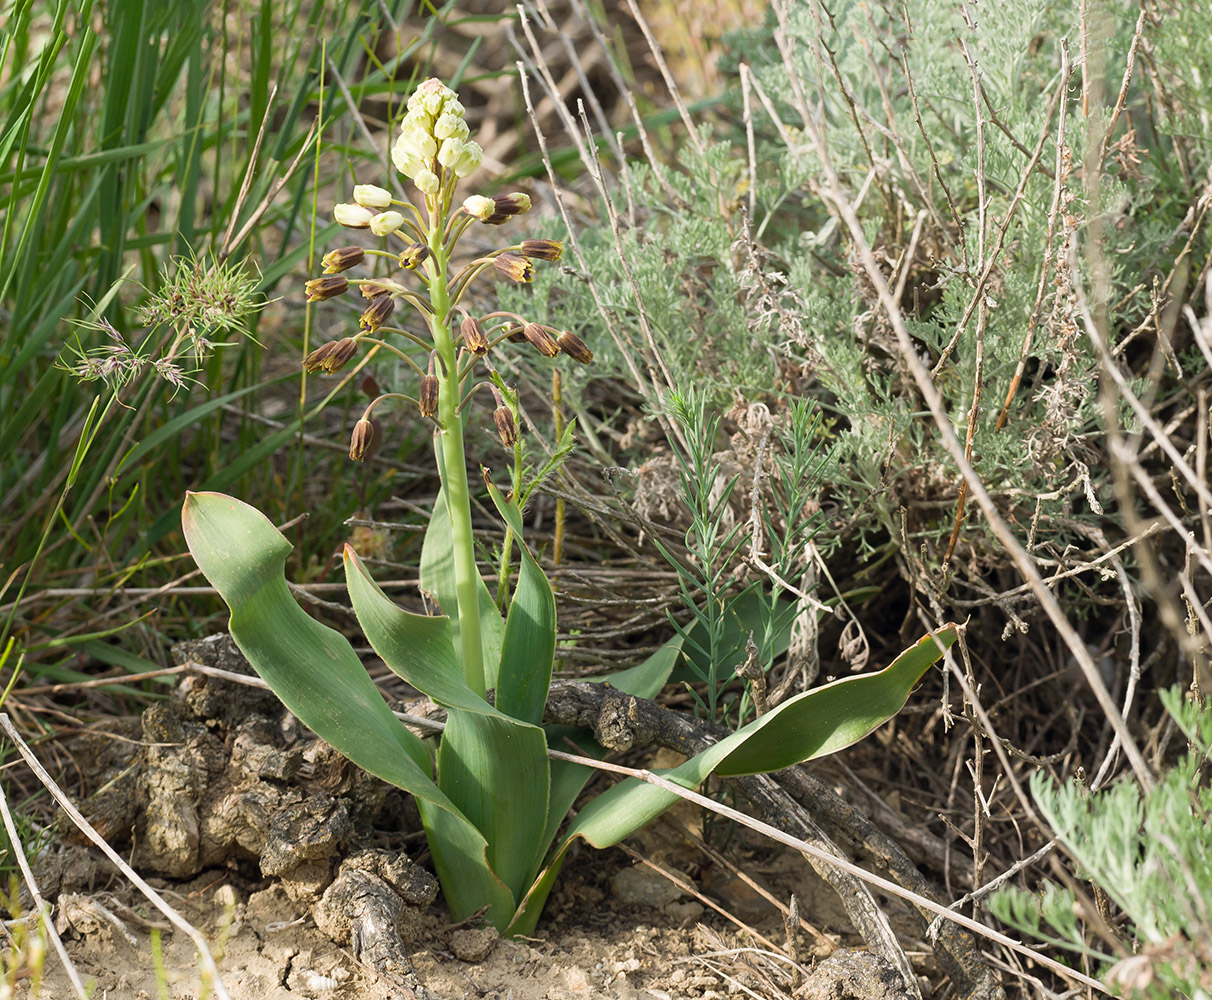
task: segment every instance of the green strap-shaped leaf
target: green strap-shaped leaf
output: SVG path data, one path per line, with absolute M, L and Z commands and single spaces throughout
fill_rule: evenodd
M 236 499 L 216 493 L 188 493 L 182 517 L 186 541 L 200 568 L 231 609 L 231 635 L 256 671 L 304 724 L 360 767 L 415 795 L 424 818 L 432 852 L 441 869 L 459 872 L 464 883 L 474 885 L 480 901 L 502 912 L 512 909 L 514 896 L 488 867 L 486 838 L 432 781 L 430 754 L 424 743 L 395 719 L 347 639 L 308 616 L 289 593 L 284 575 L 285 559 L 293 547 L 258 510 Z
M 841 679 L 793 698 L 674 769 L 660 772 L 666 779 L 694 789 L 712 772 L 729 776 L 769 772 L 836 752 L 863 738 L 900 710 L 918 679 L 958 639 L 958 626 L 949 624 L 920 640 L 881 672 Z M 528 935 L 533 929 L 570 843 L 579 835 L 597 848 L 610 847 L 656 818 L 678 801 L 676 794 L 637 779 L 625 779 L 589 803 L 569 827 L 555 857 L 522 902 L 508 932 Z
M 440 490 L 435 498 L 433 510 L 423 542 L 420 566 L 420 587 L 437 601 L 442 612 L 448 615 L 458 612 L 451 524 L 444 492 Z M 480 577 L 477 582 L 480 625 L 486 685 L 489 689 L 497 686 L 496 671 L 499 663 L 504 630 L 504 622 L 493 598 Z M 455 649 L 459 650 L 459 624 L 456 618 L 451 618 Z
M 449 908 L 458 920 L 489 904 L 491 919 L 503 929 L 512 916 L 517 902 L 535 878 L 551 839 L 542 839 L 547 822 L 550 780 L 545 735 L 540 727 L 508 716 L 474 693 L 464 680 L 454 649 L 450 618 L 412 614 L 396 606 L 373 580 L 352 548 L 346 545 L 344 556 L 348 589 L 357 615 L 370 644 L 394 672 L 449 710 L 437 760 L 439 787 L 487 840 L 487 865 L 510 890 L 510 898 L 495 905 L 484 894 L 483 873 L 473 869 L 466 872 L 435 857 Z M 431 845 L 441 836 L 430 830 Z
M 495 486 L 486 480 L 490 496 L 498 511 L 512 530 L 521 554 L 518 580 L 510 605 L 505 627 L 496 686 L 496 703 L 499 709 L 512 717 L 536 724 L 541 722 L 550 684 L 555 647 L 556 613 L 555 602 L 550 583 L 525 543 L 521 516 L 516 504 L 505 500 Z
M 518 900 L 525 894 L 543 861 L 549 843 L 541 840 L 548 816 L 550 776 L 545 733 L 541 728 L 517 722 L 504 716 L 453 711 L 449 715 L 437 758 L 440 788 L 483 833 L 488 843 L 487 859 L 491 868 L 513 893 L 508 907 L 491 911 L 490 917 L 501 930 L 511 921 Z M 461 919 L 485 904 L 484 898 L 464 901 L 457 877 L 447 889 L 447 901 L 456 919 Z

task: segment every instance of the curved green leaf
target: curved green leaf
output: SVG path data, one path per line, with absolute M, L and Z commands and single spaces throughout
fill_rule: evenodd
M 551 839 L 542 837 L 547 824 L 550 776 L 545 733 L 540 727 L 508 716 L 472 691 L 464 679 L 454 648 L 450 618 L 416 615 L 399 608 L 375 583 L 351 546 L 346 546 L 344 556 L 348 588 L 356 613 L 369 642 L 393 671 L 449 711 L 437 759 L 439 788 L 487 840 L 487 865 L 511 892 L 510 898 L 493 904 L 485 895 L 482 871 L 463 871 L 436 858 L 449 909 L 460 920 L 489 903 L 491 920 L 503 929 L 513 914 L 517 901 L 535 878 Z M 431 830 L 431 845 L 441 837 Z
M 711 773 L 732 776 L 773 771 L 839 751 L 868 735 L 900 710 L 920 677 L 958 639 L 959 627 L 950 623 L 915 643 L 883 671 L 839 680 L 795 697 L 677 767 L 658 774 L 689 789 L 696 788 Z M 655 785 L 628 778 L 588 803 L 569 827 L 556 854 L 522 902 L 508 932 L 525 935 L 533 929 L 571 841 L 580 836 L 597 848 L 610 847 L 656 818 L 679 800 L 675 794 Z
M 547 823 L 550 783 L 546 737 L 542 729 L 501 715 L 451 711 L 437 757 L 439 787 L 484 835 L 488 846 L 487 863 L 513 893 L 508 906 L 491 912 L 490 917 L 502 930 L 510 921 L 517 904 L 535 877 L 550 844 L 541 839 Z M 463 905 L 456 878 L 447 892 L 447 900 L 456 919 L 461 919 L 485 904 L 482 898 Z
M 432 852 L 441 869 L 458 872 L 464 884 L 474 884 L 481 903 L 503 912 L 513 908 L 513 895 L 488 867 L 486 839 L 431 779 L 432 762 L 426 745 L 395 718 L 346 638 L 308 616 L 290 594 L 284 575 L 285 559 L 293 547 L 271 522 L 252 506 L 218 493 L 189 493 L 184 503 L 182 522 L 187 543 L 200 568 L 232 610 L 230 633 L 252 666 L 299 719 L 358 766 L 415 795 L 424 818 Z
M 486 479 L 490 497 L 512 531 L 521 553 L 518 581 L 510 604 L 505 626 L 496 686 L 496 705 L 511 717 L 537 724 L 541 722 L 549 688 L 555 651 L 556 617 L 555 601 L 550 583 L 525 543 L 521 515 L 515 503 L 506 501 L 495 486 Z

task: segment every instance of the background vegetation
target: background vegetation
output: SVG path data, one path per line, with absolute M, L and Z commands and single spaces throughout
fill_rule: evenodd
M 304 352 L 355 322 L 356 307 L 307 309 L 301 286 L 336 239 L 327 208 L 352 182 L 384 183 L 391 125 L 414 81 L 437 74 L 460 88 L 501 191 L 522 187 L 570 242 L 565 262 L 523 289 L 502 288 L 503 306 L 580 334 L 598 358 L 557 385 L 542 359 L 516 366 L 536 465 L 575 415 L 580 446 L 532 505 L 529 525 L 560 585 L 567 671 L 635 660 L 676 626 L 690 637 L 686 703 L 735 723 L 751 712 L 750 690 L 727 684 L 751 633 L 769 688 L 785 692 L 886 659 L 931 623 L 969 621 L 964 655 L 926 686 L 922 712 L 900 720 L 880 768 L 853 763 L 876 793 L 912 789 L 911 821 L 948 848 L 938 874 L 967 911 L 985 917 L 984 890 L 1004 874 L 1033 892 L 1054 853 L 1068 892 L 1092 899 L 1068 941 L 1100 940 L 1089 968 L 1125 961 L 1143 940 L 1168 989 L 1208 989 L 1182 977 L 1207 907 L 1145 931 L 1128 892 L 1118 897 L 1068 837 L 1019 868 L 1052 838 L 1026 779 L 1158 787 L 1206 819 L 1202 758 L 1176 760 L 1182 738 L 1158 690 L 1207 691 L 1212 534 L 1208 480 L 1212 167 L 1212 16 L 1189 2 L 866 3 L 720 4 L 717 35 L 685 31 L 689 4 L 647 3 L 640 22 L 622 5 L 549 4 L 523 21 L 494 3 L 180 4 L 167 0 L 10 4 L 0 43 L 0 624 L 10 715 L 37 735 L 137 710 L 167 679 L 137 681 L 53 699 L 45 685 L 165 668 L 171 642 L 220 628 L 217 600 L 197 590 L 178 530 L 185 489 L 225 489 L 260 507 L 296 541 L 292 574 L 314 601 L 334 598 L 333 553 L 352 536 L 409 592 L 427 500 L 427 435 L 401 418 L 365 468 L 343 455 L 368 371 L 309 379 L 297 366 Z M 32 780 L 21 808 L 32 836 L 47 824 Z M 479 458 L 494 454 L 487 411 Z

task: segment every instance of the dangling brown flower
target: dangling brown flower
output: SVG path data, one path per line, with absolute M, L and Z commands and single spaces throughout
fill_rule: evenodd
M 329 299 L 344 293 L 349 287 L 348 279 L 342 276 L 327 276 L 306 281 L 305 288 L 308 303 Z
M 469 316 L 462 321 L 461 330 L 464 345 L 474 356 L 483 357 L 489 352 L 489 341 L 479 321 Z
M 358 346 L 355 339 L 346 337 L 336 341 L 329 342 L 309 353 L 302 363 L 306 372 L 313 373 L 321 371 L 331 375 L 340 370 L 357 354 Z
M 360 317 L 360 327 L 368 332 L 373 332 L 379 329 L 392 313 L 395 305 L 395 299 L 388 293 L 382 293 L 371 298 L 369 306 Z
M 584 342 L 576 335 L 568 331 L 562 331 L 556 338 L 559 349 L 574 360 L 585 365 L 591 364 L 593 360 L 593 354 Z
M 522 332 L 526 340 L 530 342 L 540 353 L 547 357 L 554 357 L 560 353 L 560 347 L 558 342 L 550 329 L 544 326 L 534 323 L 527 323 L 524 327 Z
M 532 281 L 534 273 L 534 266 L 529 260 L 514 252 L 505 252 L 494 258 L 493 263 L 496 268 L 515 282 L 526 283 Z
M 360 247 L 352 246 L 333 250 L 323 256 L 321 261 L 325 274 L 335 274 L 346 270 L 361 262 L 365 256 L 365 250 Z
M 430 248 L 423 243 L 412 243 L 399 254 L 399 266 L 407 269 L 415 269 L 430 256 Z
M 562 258 L 563 250 L 563 242 L 547 239 L 532 239 L 522 241 L 520 252 L 523 257 L 555 262 Z
M 364 461 L 374 446 L 376 434 L 374 423 L 363 417 L 357 421 L 351 435 L 349 455 L 351 460 Z
M 512 447 L 518 439 L 517 425 L 513 414 L 507 406 L 498 406 L 493 413 L 493 418 L 499 437 L 505 447 Z

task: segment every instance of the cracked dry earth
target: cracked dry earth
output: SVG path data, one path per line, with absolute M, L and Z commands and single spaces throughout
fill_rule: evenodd
M 759 949 L 785 945 L 781 913 L 740 881 L 709 864 L 685 833 L 698 827 L 699 812 L 688 804 L 630 841 L 639 855 L 668 867 L 766 938 L 765 946 L 643 864 L 633 866 L 620 851 L 573 850 L 535 938 L 506 941 L 479 923 L 451 927 L 430 872 L 411 860 L 425 849 L 413 808 L 403 795 L 356 770 L 299 726 L 272 694 L 200 674 L 186 674 L 167 702 L 154 704 L 118 738 L 87 735 L 74 750 L 93 792 L 81 805 L 90 822 L 211 942 L 225 987 L 233 1000 L 283 1000 L 307 997 L 557 1000 L 588 998 L 663 1000 L 733 996 L 878 999 L 898 997 L 869 954 L 838 947 L 852 932 L 836 897 L 798 856 L 737 835 L 733 848 L 745 869 L 785 902 L 794 890 L 805 918 L 826 933 L 804 936 L 799 958 L 816 970 L 805 979 L 782 957 L 764 957 Z M 205 994 L 193 945 L 83 843 L 67 843 L 41 855 L 37 872 L 43 893 L 56 903 L 56 924 L 78 969 L 98 998 L 200 1000 Z M 225 635 L 175 647 L 174 658 L 247 674 L 248 666 Z M 18 997 L 68 998 L 75 994 L 52 954 L 38 993 L 28 979 L 19 986 Z M 163 972 L 157 976 L 152 934 L 160 933 Z

